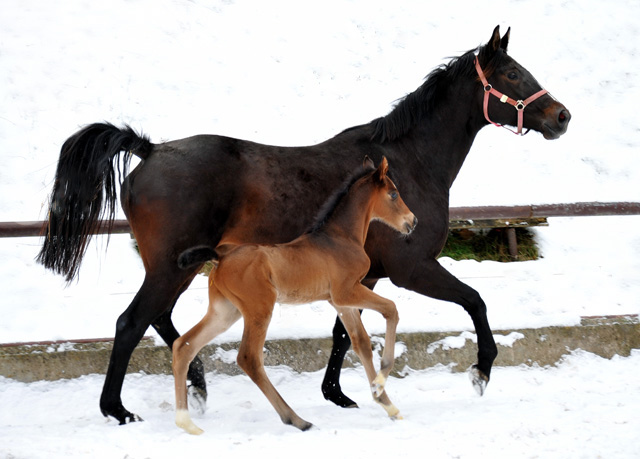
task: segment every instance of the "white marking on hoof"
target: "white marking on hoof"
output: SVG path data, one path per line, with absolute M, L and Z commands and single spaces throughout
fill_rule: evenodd
M 206 402 L 207 398 L 207 394 L 201 390 L 193 386 L 188 386 L 188 403 L 190 408 L 194 411 L 199 414 L 203 414 L 206 412 L 207 406 Z
M 379 372 L 376 377 L 372 383 L 371 388 L 374 398 L 378 398 L 383 394 L 387 379 Z
M 201 435 L 204 431 L 194 424 L 189 415 L 188 410 L 176 410 L 176 415 L 175 419 L 176 425 L 184 430 L 188 433 L 194 435 Z
M 380 402 L 377 403 L 382 406 L 385 410 L 390 418 L 394 420 L 398 420 L 403 419 L 403 418 L 400 414 L 399 410 L 394 404 L 386 405 Z
M 469 372 L 469 378 L 471 381 L 474 388 L 479 395 L 483 397 L 485 390 L 488 383 L 488 379 L 486 375 L 480 371 L 477 367 L 473 366 Z

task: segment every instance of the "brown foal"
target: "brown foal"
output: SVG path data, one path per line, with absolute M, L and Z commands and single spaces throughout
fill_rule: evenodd
M 274 304 L 303 304 L 324 299 L 335 307 L 352 341 L 354 349 L 365 369 L 375 401 L 382 405 L 390 417 L 399 418 L 399 410 L 392 404 L 384 390 L 385 383 L 394 363 L 394 350 L 398 313 L 394 302 L 380 296 L 360 283 L 370 268 L 370 261 L 363 247 L 371 220 L 379 220 L 405 235 L 411 234 L 418 220 L 404 203 L 392 181 L 387 177 L 388 165 L 385 157 L 378 168 L 367 157 L 363 172 L 329 202 L 322 217 L 311 230 L 289 243 L 273 245 L 257 245 L 253 244 L 219 247 L 215 250 L 207 247 L 198 247 L 185 251 L 180 258 L 180 264 L 184 267 L 210 259 L 218 259 L 218 265 L 210 274 L 208 311 L 202 320 L 173 344 L 173 367 L 176 397 L 176 424 L 191 434 L 202 434 L 202 430 L 193 423 L 188 412 L 186 379 L 189 365 L 200 349 L 218 335 L 226 330 L 242 316 L 244 320 L 244 330 L 237 360 L 238 364 L 262 391 L 278 413 L 282 421 L 305 431 L 313 425 L 298 416 L 287 404 L 269 380 L 264 368 L 263 347 Z M 380 372 L 375 373 L 370 339 L 360 319 L 359 308 L 373 309 L 381 313 L 386 320 L 386 332 Z

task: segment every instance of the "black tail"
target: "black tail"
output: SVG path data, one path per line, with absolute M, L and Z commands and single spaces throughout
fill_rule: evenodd
M 207 246 L 198 246 L 186 250 L 179 255 L 178 260 L 178 266 L 182 269 L 187 269 L 194 266 L 203 264 L 208 261 L 220 259 L 214 248 Z
M 106 225 L 109 233 L 117 210 L 117 186 L 127 174 L 132 153 L 144 160 L 154 148 L 148 137 L 139 135 L 130 127 L 125 125 L 122 129 L 106 123 L 88 125 L 65 141 L 61 150 L 53 190 L 51 196 L 48 220 L 43 228 L 44 244 L 36 259 L 41 264 L 57 273 L 65 275 L 68 283 L 76 276 L 90 238 L 101 226 Z M 120 154 L 126 151 L 121 171 L 120 164 Z M 106 214 L 106 220 L 104 224 L 102 219 Z M 116 182 L 116 170 L 118 174 L 118 182 Z

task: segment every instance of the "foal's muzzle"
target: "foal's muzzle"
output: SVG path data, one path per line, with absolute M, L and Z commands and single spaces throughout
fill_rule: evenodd
M 412 233 L 417 225 L 418 221 L 417 217 L 414 216 L 413 221 L 411 222 L 405 222 L 405 234 L 407 234 L 407 235 Z

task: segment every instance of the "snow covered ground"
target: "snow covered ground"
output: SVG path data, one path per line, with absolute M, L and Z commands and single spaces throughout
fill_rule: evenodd
M 205 414 L 194 416 L 194 421 L 206 431 L 199 438 L 188 435 L 174 425 L 172 377 L 130 374 L 125 381 L 124 396 L 131 408 L 145 417 L 145 422 L 122 427 L 112 420 L 105 423 L 96 406 L 102 383 L 102 376 L 92 375 L 72 380 L 26 384 L 0 379 L 0 458 L 103 458 L 248 457 L 283 458 L 311 457 L 486 458 L 638 458 L 639 404 L 637 379 L 640 351 L 630 357 L 608 360 L 586 353 L 579 352 L 567 358 L 557 368 L 497 367 L 485 396 L 479 398 L 471 388 L 466 375 L 441 368 L 412 372 L 402 379 L 391 378 L 386 388 L 404 417 L 403 421 L 390 421 L 382 409 L 372 401 L 362 369 L 346 369 L 341 384 L 361 404 L 358 410 L 340 409 L 323 400 L 319 392 L 322 372 L 294 375 L 287 368 L 269 368 L 268 374 L 283 396 L 299 415 L 313 423 L 316 428 L 306 432 L 284 425 L 257 387 L 245 376 L 207 375 L 210 390 L 209 409 Z
M 216 133 L 280 145 L 312 144 L 388 112 L 395 100 L 418 87 L 431 68 L 488 40 L 495 24 L 512 28 L 509 52 L 573 113 L 567 135 L 550 143 L 534 132 L 523 138 L 489 126 L 480 133 L 451 192 L 452 206 L 640 200 L 640 127 L 634 102 L 640 100 L 640 56 L 637 21 L 640 5 L 636 1 L 491 2 L 452 1 L 433 6 L 418 0 L 305 2 L 118 0 L 107 2 L 29 0 L 3 3 L 0 30 L 0 221 L 43 220 L 61 143 L 83 124 L 104 120 L 141 129 L 156 142 L 201 133 Z M 391 424 L 369 400 L 362 371 L 348 370 L 344 382 L 363 408 L 346 412 L 325 404 L 319 393 L 319 374 L 294 375 L 284 369 L 272 369 L 273 381 L 296 410 L 320 429 L 302 434 L 280 424 L 270 406 L 246 378 L 209 375 L 212 394 L 208 413 L 197 420 L 208 432 L 203 438 L 185 437 L 173 427 L 171 377 L 132 375 L 125 382 L 125 403 L 148 421 L 125 429 L 103 422 L 96 405 L 103 377 L 91 376 L 71 381 L 26 384 L 0 379 L 0 457 L 84 457 L 89 453 L 106 457 L 167 457 L 200 446 L 213 453 L 269 452 L 273 457 L 312 450 L 331 451 L 335 443 L 358 458 L 380 452 L 413 457 L 417 450 L 436 457 L 637 457 L 639 354 L 610 361 L 578 352 L 556 369 L 497 368 L 484 398 L 476 398 L 464 376 L 436 368 L 389 382 L 389 391 L 407 419 Z M 535 230 L 544 258 L 534 262 L 504 264 L 443 259 L 445 267 L 483 294 L 493 329 L 575 324 L 582 315 L 640 314 L 640 217 L 550 218 L 550 226 Z M 63 281 L 34 263 L 40 242 L 37 238 L 0 239 L 1 342 L 113 337 L 115 321 L 134 296 L 145 274 L 127 235 L 113 236 L 105 254 L 106 238 L 96 238 L 84 262 L 79 282 L 65 289 Z M 382 282 L 378 291 L 398 302 L 401 331 L 471 330 L 471 322 L 460 307 L 427 299 Z M 328 336 L 336 315 L 321 302 L 307 307 L 277 309 L 269 338 Z M 180 300 L 174 317 L 179 330 L 185 330 L 201 317 L 206 306 L 206 281 L 201 277 Z M 382 332 L 382 322 L 373 313 L 364 317 L 371 332 Z M 237 340 L 241 329 L 237 325 L 219 340 Z

